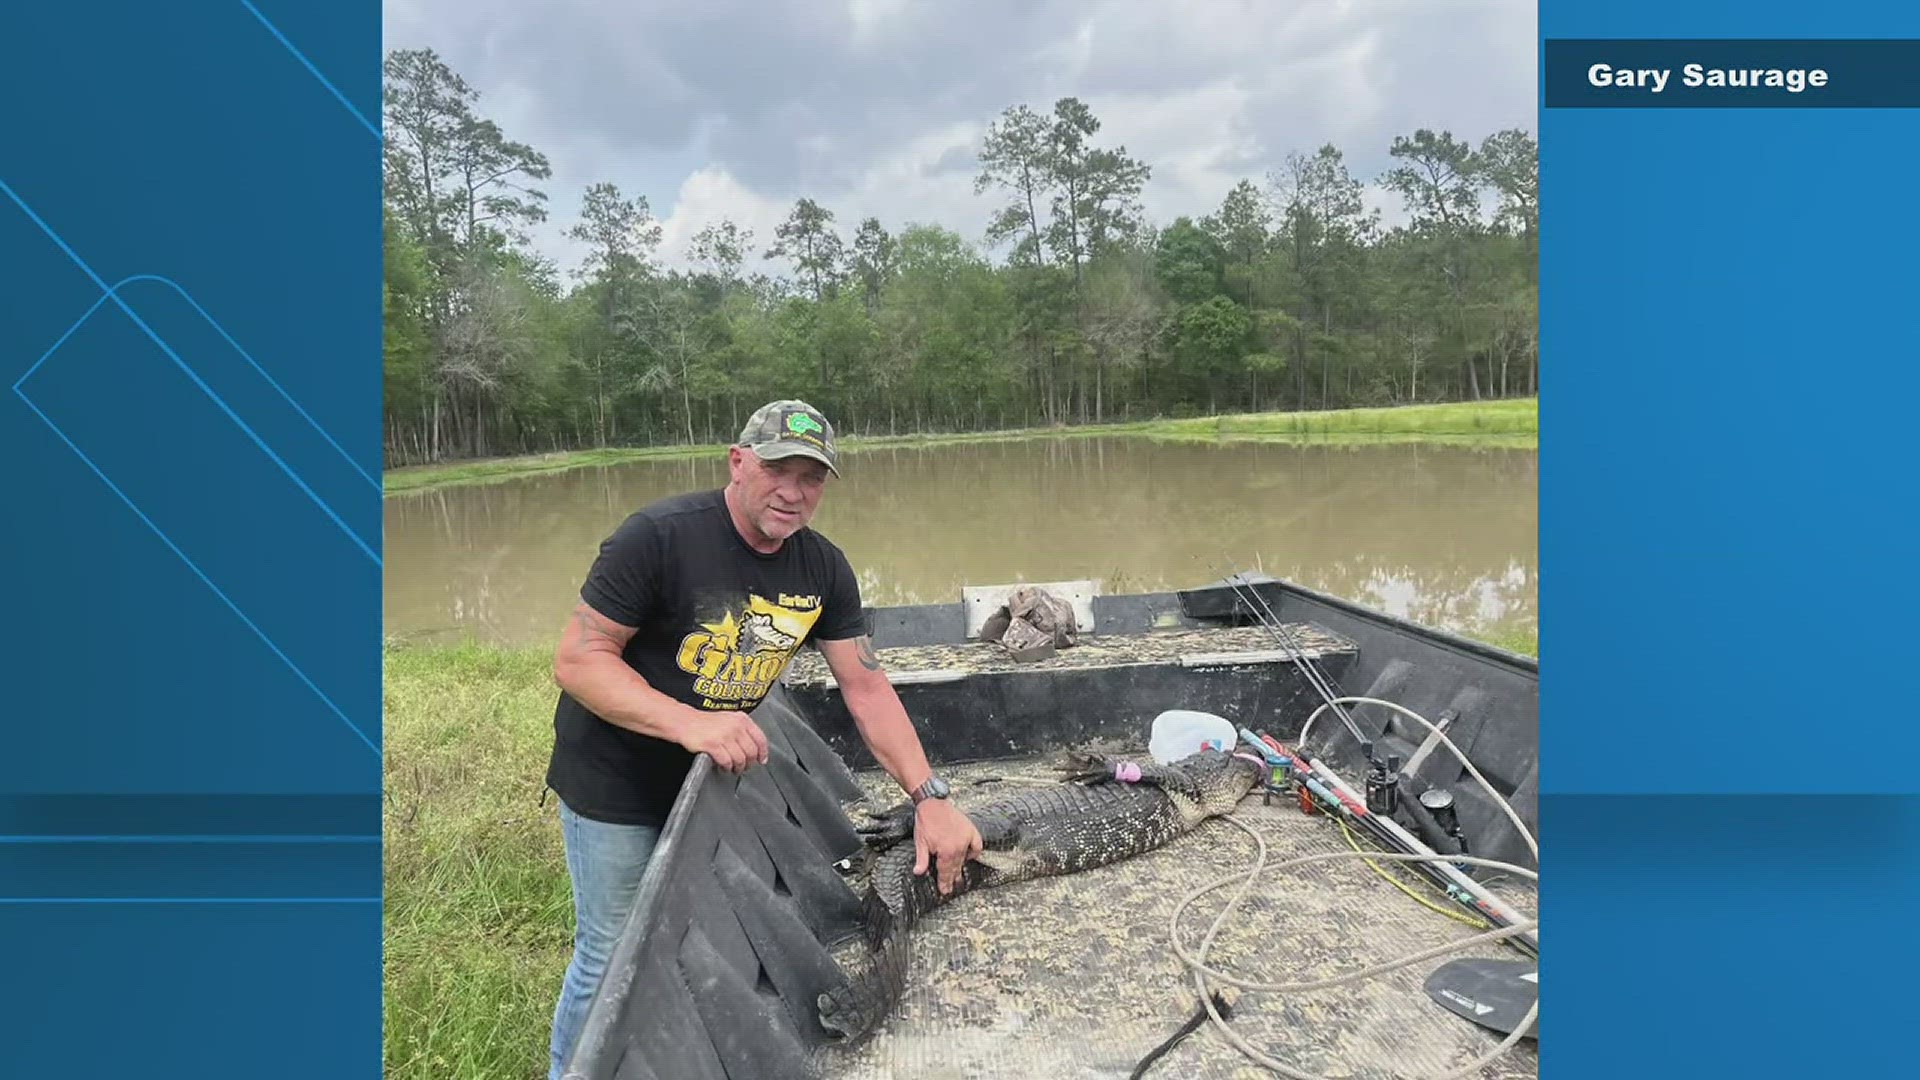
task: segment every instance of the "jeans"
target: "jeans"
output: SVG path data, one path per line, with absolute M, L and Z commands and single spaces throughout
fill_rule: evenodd
M 590 1004 L 627 919 L 643 875 L 662 831 L 655 827 L 611 824 L 580 817 L 561 799 L 559 808 L 568 872 L 571 879 L 576 927 L 573 955 L 564 978 L 554 1016 L 550 1048 L 550 1080 L 560 1080 L 562 1067 L 578 1036 Z

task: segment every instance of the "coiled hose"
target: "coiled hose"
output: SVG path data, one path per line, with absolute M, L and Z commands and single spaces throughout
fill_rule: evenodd
M 1245 990 L 1288 993 L 1340 988 L 1422 962 L 1537 930 L 1538 919 L 1527 920 L 1342 976 L 1296 983 L 1261 982 L 1230 975 L 1207 965 L 1206 957 L 1218 932 L 1263 872 L 1343 859 L 1402 862 L 1443 862 L 1495 868 L 1538 882 L 1538 873 L 1509 863 L 1464 855 L 1408 854 L 1356 850 L 1301 856 L 1267 866 L 1268 844 L 1259 831 L 1230 815 L 1226 820 L 1253 838 L 1258 848 L 1251 870 L 1221 877 L 1186 894 L 1170 917 L 1169 934 L 1174 952 L 1189 970 L 1202 1006 L 1223 1037 L 1248 1058 L 1292 1080 L 1330 1080 L 1293 1068 L 1253 1046 L 1227 1024 L 1207 986 L 1208 979 Z M 1417 722 L 1438 737 L 1505 812 L 1538 860 L 1537 841 L 1508 803 L 1448 737 L 1423 716 L 1396 703 L 1365 697 L 1332 698 L 1309 716 L 1298 740 L 1304 752 L 1305 736 L 1320 713 L 1338 703 L 1374 704 L 1389 708 Z M 1237 881 L 1241 885 L 1213 921 L 1196 952 L 1190 952 L 1180 938 L 1180 918 L 1198 899 Z M 1492 1051 L 1443 1075 L 1437 1080 L 1464 1080 L 1512 1049 L 1531 1029 L 1539 1013 L 1537 1000 L 1517 1027 Z

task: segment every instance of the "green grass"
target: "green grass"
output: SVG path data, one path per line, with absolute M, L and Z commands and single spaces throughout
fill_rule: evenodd
M 1538 659 L 1539 655 L 1539 641 L 1537 628 L 1479 633 L 1470 633 L 1464 636 L 1473 637 L 1509 651 Z
M 1353 443 L 1420 442 L 1500 448 L 1537 448 L 1538 399 L 1310 412 L 1287 412 L 954 434 L 848 437 L 840 441 L 845 452 L 904 446 L 934 446 L 1050 438 L 1135 435 L 1174 441 L 1252 441 L 1282 443 Z M 479 483 L 587 466 L 606 465 L 646 459 L 677 459 L 721 454 L 722 445 L 590 450 L 388 470 L 383 479 L 387 494 L 462 484 Z
M 1293 441 L 1404 441 L 1415 440 L 1458 441 L 1478 445 L 1538 446 L 1538 402 L 1536 398 L 1498 401 L 1313 412 L 1247 414 L 1171 421 L 1156 425 L 1156 433 L 1218 438 Z
M 708 456 L 723 449 L 716 446 L 599 449 L 473 461 L 450 465 L 418 466 L 387 470 L 382 478 L 386 494 L 423 489 L 493 481 L 527 475 L 559 471 L 586 466 L 617 464 L 642 459 L 677 459 Z
M 385 1075 L 391 1080 L 474 1078 L 529 1080 L 544 1076 L 551 1015 L 572 942 L 571 902 L 554 802 L 540 803 L 555 697 L 548 650 L 465 647 L 390 647 L 385 656 Z
M 551 1016 L 571 947 L 572 919 L 569 886 L 553 800 L 541 801 L 555 696 L 548 648 L 390 645 L 385 653 L 385 1076 L 390 1080 L 536 1080 L 544 1075 Z M 1486 637 L 1509 650 L 1537 655 L 1536 631 Z

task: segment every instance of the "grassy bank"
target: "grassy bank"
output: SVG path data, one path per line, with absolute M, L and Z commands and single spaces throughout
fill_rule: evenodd
M 552 1009 L 571 946 L 571 900 L 552 798 L 540 802 L 554 697 L 548 649 L 394 648 L 386 652 L 384 828 L 385 896 L 385 1077 L 397 1080 L 543 1077 Z
M 1496 646 L 1521 655 L 1538 658 L 1539 654 L 1539 641 L 1537 629 L 1488 632 L 1470 635 Z
M 472 483 L 479 483 L 588 466 L 615 464 L 644 459 L 676 459 L 717 453 L 720 447 L 676 447 L 600 449 L 471 461 L 446 465 L 420 466 L 386 470 L 382 483 L 387 494 Z
M 385 1075 L 391 1080 L 532 1080 L 543 1075 L 552 1008 L 569 954 L 572 926 L 569 888 L 553 801 L 540 802 L 554 698 L 549 649 L 466 646 L 391 646 L 385 654 Z M 1488 638 L 1507 648 L 1534 654 L 1538 640 L 1531 634 Z
M 1427 440 L 1473 444 L 1538 446 L 1538 399 L 1313 412 L 1267 413 L 1167 421 L 1152 426 L 1151 434 L 1271 441 L 1410 441 Z
M 1538 399 L 1311 412 L 1288 412 L 957 434 L 843 438 L 842 447 L 849 453 L 874 448 L 960 444 L 1049 437 L 1140 436 L 1185 441 L 1254 441 L 1288 443 L 1430 442 L 1457 445 L 1528 448 L 1537 447 Z M 647 459 L 669 459 L 720 454 L 718 445 L 592 450 L 387 470 L 383 483 L 388 493 L 495 480 L 587 466 L 612 464 Z

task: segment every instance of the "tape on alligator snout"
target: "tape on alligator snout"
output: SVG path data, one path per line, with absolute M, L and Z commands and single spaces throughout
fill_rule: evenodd
M 1121 782 L 1130 783 L 1138 782 L 1142 775 L 1140 767 L 1132 762 L 1122 762 L 1115 765 L 1115 778 Z

